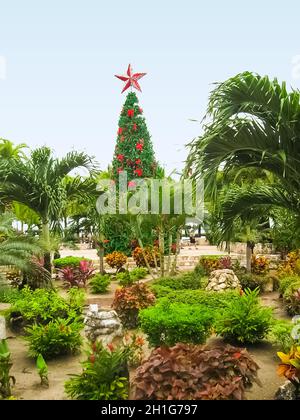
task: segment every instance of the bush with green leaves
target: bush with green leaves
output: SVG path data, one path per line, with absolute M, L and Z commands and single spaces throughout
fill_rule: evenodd
M 129 375 L 127 366 L 129 355 L 128 348 L 124 347 L 115 348 L 111 345 L 104 347 L 101 343 L 97 342 L 92 344 L 90 349 L 87 353 L 88 356 L 86 361 L 82 363 L 83 369 L 82 373 L 78 375 L 72 375 L 71 379 L 65 383 L 65 390 L 67 395 L 74 400 L 127 400 L 129 392 Z
M 188 305 L 199 305 L 200 307 L 204 307 L 208 309 L 212 312 L 216 312 L 221 310 L 230 302 L 234 303 L 240 299 L 240 293 L 234 290 L 229 290 L 222 293 L 210 292 L 203 290 L 183 290 L 179 291 L 173 291 L 166 296 L 169 302 L 174 304 L 181 303 Z
M 12 304 L 13 303 L 20 298 L 20 292 L 18 289 L 10 287 L 11 286 L 2 286 L 4 287 L 0 287 L 0 303 L 8 303 Z
M 281 278 L 279 282 L 279 292 L 282 294 L 280 295 L 284 295 L 287 289 L 291 286 L 296 283 L 300 283 L 300 277 L 298 276 L 293 275 L 291 276 L 286 276 Z
M 244 294 L 237 300 L 227 303 L 224 309 L 219 312 L 215 325 L 216 333 L 230 342 L 236 342 L 244 344 L 250 343 L 250 344 L 258 342 L 266 337 L 271 328 L 273 320 L 271 308 L 262 307 L 259 301 L 259 290 L 252 291 L 246 290 Z
M 83 327 L 82 319 L 75 319 L 71 318 L 67 319 L 58 318 L 51 321 L 46 325 L 36 324 L 36 323 L 24 329 L 27 335 L 23 338 L 28 342 L 29 348 L 29 355 L 33 357 L 37 357 L 41 353 L 45 359 L 51 359 L 61 355 L 74 354 L 80 351 L 82 340 L 80 333 Z
M 131 271 L 127 270 L 124 272 L 119 273 L 115 276 L 121 286 L 130 286 L 134 284 L 136 282 L 143 279 L 147 276 L 148 272 L 148 270 L 142 267 L 139 267 L 132 270 Z
M 77 268 L 81 265 L 80 264 L 81 261 L 85 261 L 91 263 L 93 262 L 89 259 L 82 257 L 69 256 L 67 257 L 61 258 L 53 260 L 53 264 L 55 268 L 60 269 L 62 269 L 68 267 L 73 268 Z
M 180 303 L 171 304 L 166 297 L 160 301 L 157 305 L 141 311 L 139 317 L 141 329 L 147 336 L 150 345 L 156 347 L 163 345 L 171 346 L 180 343 L 188 343 L 199 344 L 204 343 L 211 333 L 213 321 L 213 314 L 204 306 L 193 306 Z
M 9 316 L 12 326 L 14 326 L 14 319 L 22 320 L 22 324 L 38 323 L 46 324 L 52 320 L 59 318 L 64 318 L 75 317 L 81 314 L 85 298 L 85 294 L 82 290 L 74 289 L 70 289 L 65 299 L 54 290 L 40 289 L 33 291 L 26 286 L 20 293 L 19 297 L 12 305 Z
M 282 351 L 285 353 L 288 353 L 292 347 L 292 346 L 296 344 L 292 336 L 292 331 L 295 326 L 291 322 L 282 320 L 276 320 L 269 333 L 268 340 L 278 347 Z M 300 345 L 300 339 L 299 342 Z
M 245 274 L 239 276 L 240 283 L 242 287 L 243 290 L 249 289 L 250 290 L 260 289 L 261 292 L 268 280 L 267 276 L 262 276 L 249 273 L 245 273 Z
M 187 289 L 196 290 L 200 288 L 201 288 L 202 283 L 201 282 L 201 278 L 200 278 L 193 272 L 188 272 L 190 273 L 185 273 L 177 276 L 171 277 L 167 277 L 161 278 L 155 281 L 154 285 L 156 286 L 160 286 L 168 288 L 172 290 L 182 290 Z
M 109 275 L 105 275 L 97 274 L 92 278 L 90 282 L 91 292 L 94 294 L 102 294 L 107 293 L 111 282 L 111 279 Z

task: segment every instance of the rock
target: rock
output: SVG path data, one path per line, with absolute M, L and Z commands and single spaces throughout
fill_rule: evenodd
M 235 274 L 234 271 L 227 269 L 223 269 L 225 270 L 217 270 L 212 272 L 210 276 L 206 290 L 209 291 L 223 292 L 227 290 L 240 289 L 241 289 L 241 286 L 239 280 Z
M 87 313 L 84 321 L 85 325 L 85 333 L 88 339 L 92 341 L 101 340 L 103 344 L 107 344 L 111 343 L 114 338 L 123 336 L 123 330 L 121 322 L 116 312 L 114 311 L 107 311 L 99 309 L 96 311 L 95 304 Z
M 275 395 L 275 400 L 295 400 L 297 399 L 296 390 L 295 386 L 290 382 L 289 381 L 279 388 Z
M 0 316 L 0 340 L 8 338 L 6 336 L 6 322 L 4 317 L 2 316 Z

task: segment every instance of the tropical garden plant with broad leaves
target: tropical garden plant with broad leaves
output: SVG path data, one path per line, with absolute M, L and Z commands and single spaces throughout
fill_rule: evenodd
M 71 152 L 61 159 L 53 158 L 51 150 L 47 147 L 42 147 L 32 151 L 30 157 L 25 161 L 22 159 L 0 160 L 0 199 L 4 201 L 14 201 L 24 204 L 38 215 L 40 219 L 42 227 L 41 231 L 44 245 L 45 248 L 50 248 L 50 223 L 57 220 L 62 213 L 62 210 L 68 198 L 84 194 L 94 194 L 95 188 L 95 184 L 91 178 L 83 179 L 80 177 L 75 177 L 72 182 L 68 183 L 67 189 L 64 181 L 71 171 L 81 167 L 92 170 L 94 166 L 90 157 L 84 153 Z M 51 264 L 50 249 L 46 249 L 44 256 L 44 267 L 51 273 Z
M 300 185 L 300 94 L 298 90 L 288 92 L 285 83 L 280 84 L 276 79 L 270 80 L 267 76 L 263 77 L 249 72 L 245 72 L 217 85 L 210 98 L 207 117 L 212 121 L 206 125 L 204 134 L 191 143 L 188 161 L 188 168 L 193 168 L 193 178 L 204 177 L 207 193 L 216 198 L 217 177 L 220 170 L 227 174 L 233 169 L 250 168 L 255 168 L 268 173 L 272 175 L 272 181 L 268 183 L 255 183 L 251 186 L 234 186 L 232 190 L 227 193 L 222 205 L 222 228 L 224 235 L 232 229 L 233 224 L 238 216 L 248 220 L 263 209 L 278 208 L 287 209 L 291 214 L 299 215 Z
M 245 390 L 251 387 L 254 382 L 259 383 L 257 372 L 259 368 L 246 350 L 229 346 L 219 347 L 207 347 L 182 344 L 178 344 L 174 347 L 160 347 L 154 350 L 146 361 L 138 368 L 134 382 L 135 392 L 135 399 L 140 400 L 245 400 Z

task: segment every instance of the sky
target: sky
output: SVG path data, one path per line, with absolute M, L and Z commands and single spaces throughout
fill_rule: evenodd
M 271 1 L 205 0 L 157 0 L 136 2 L 92 0 L 53 0 L 49 1 L 31 0 L 0 0 L 0 137 L 9 139 L 17 143 L 25 142 L 31 147 L 49 145 L 59 157 L 74 149 L 85 151 L 96 158 L 104 171 L 113 158 L 119 115 L 126 96 L 120 94 L 124 84 L 113 75 L 125 73 L 129 62 L 137 72 L 147 72 L 147 76 L 141 80 L 142 94 L 138 94 L 151 135 L 157 158 L 169 173 L 175 169 L 181 169 L 187 156 L 186 144 L 201 133 L 201 120 L 205 114 L 209 93 L 215 84 L 246 70 L 287 81 L 289 87 L 300 88 L 300 45 L 299 28 L 300 0 Z

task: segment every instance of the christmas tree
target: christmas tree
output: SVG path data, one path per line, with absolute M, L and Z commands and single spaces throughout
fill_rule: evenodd
M 119 174 L 126 171 L 129 183 L 133 179 L 154 177 L 157 169 L 153 147 L 150 135 L 147 127 L 142 108 L 139 106 L 139 102 L 136 93 L 130 92 L 127 96 L 126 100 L 120 115 L 117 142 L 113 162 L 113 177 L 117 181 Z M 116 76 L 120 79 L 127 82 L 123 92 L 131 86 L 141 91 L 138 80 L 146 74 L 140 73 L 132 74 L 130 65 L 127 72 L 127 76 Z

